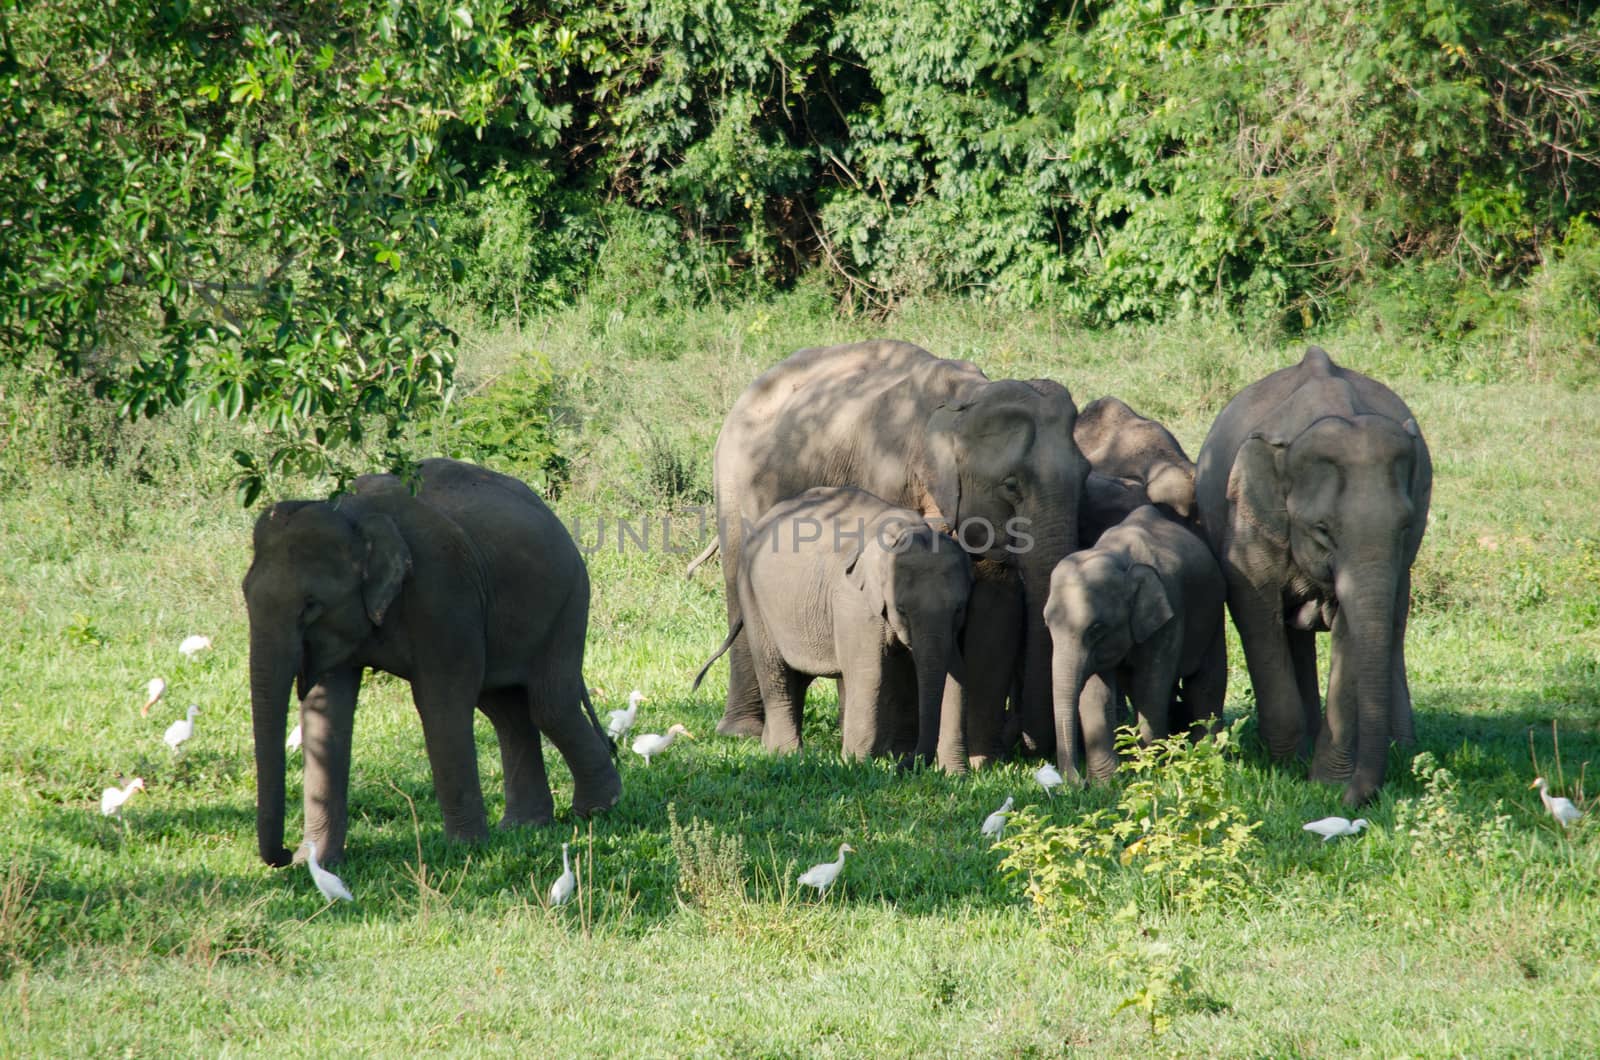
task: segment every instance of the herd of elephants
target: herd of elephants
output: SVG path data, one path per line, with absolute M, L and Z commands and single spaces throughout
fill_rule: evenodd
M 731 672 L 721 734 L 759 738 L 776 753 L 799 748 L 805 690 L 816 676 L 838 679 L 843 751 L 852 756 L 891 754 L 957 771 L 1020 753 L 1052 759 L 1068 781 L 1108 777 L 1118 766 L 1112 734 L 1129 707 L 1145 741 L 1219 725 L 1227 679 L 1224 604 L 1242 640 L 1262 740 L 1276 758 L 1310 755 L 1312 780 L 1343 783 L 1344 803 L 1359 806 L 1382 785 L 1389 744 L 1414 733 L 1403 649 L 1411 568 L 1426 526 L 1432 479 L 1429 451 L 1406 404 L 1383 384 L 1337 365 L 1320 349 L 1244 388 L 1222 409 L 1193 463 L 1169 431 L 1110 396 L 1079 409 L 1065 386 L 1050 380 L 990 380 L 976 365 L 890 340 L 799 350 L 752 381 L 727 414 L 713 456 L 718 535 L 691 570 L 720 550 L 728 620 L 725 652 Z M 244 591 L 248 610 L 259 855 L 272 866 L 291 862 L 284 844 L 285 732 L 291 685 L 299 697 L 304 759 L 304 834 L 331 863 L 344 855 L 353 715 L 364 669 L 382 669 L 411 683 L 447 836 L 474 840 L 488 833 L 472 728 L 477 709 L 496 727 L 506 791 L 503 826 L 551 821 L 554 809 L 540 738 L 549 737 L 572 772 L 574 813 L 583 817 L 616 804 L 622 790 L 611 743 L 595 717 L 582 672 L 591 588 L 581 553 L 559 518 L 522 482 L 471 464 L 442 459 L 423 461 L 418 483 L 372 474 L 328 501 L 279 501 L 258 518 Z M 1332 631 L 1326 710 L 1319 690 L 1315 635 Z

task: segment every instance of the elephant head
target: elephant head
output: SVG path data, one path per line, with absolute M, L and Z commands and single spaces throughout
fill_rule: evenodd
M 964 771 L 966 760 L 963 718 L 943 715 L 947 702 L 953 712 L 955 704 L 944 697 L 947 676 L 960 683 L 966 679 L 958 643 L 973 582 L 970 558 L 954 541 L 921 522 L 902 525 L 882 524 L 876 540 L 870 540 L 846 562 L 845 576 L 862 595 L 868 611 L 883 618 L 893 639 L 911 652 L 917 677 L 918 758 L 930 763 L 937 757 L 947 770 Z
M 1068 389 L 1048 380 L 1003 380 L 984 384 L 960 402 L 941 405 L 929 418 L 922 479 L 936 508 L 969 553 L 1014 565 L 1020 573 L 1029 610 L 1023 662 L 1021 716 L 1024 736 L 1039 750 L 1047 750 L 1054 739 L 1049 700 L 1049 636 L 1042 617 L 1053 567 L 1077 547 L 1079 507 L 1089 467 L 1072 436 L 1077 410 Z
M 340 502 L 283 502 L 268 509 L 255 523 L 252 562 L 242 584 L 250 623 L 250 674 L 257 783 L 257 827 L 260 855 L 270 865 L 288 864 L 289 852 L 283 848 L 285 724 L 291 683 L 302 698 L 321 675 L 343 664 L 385 619 L 411 569 L 410 553 L 394 521 L 382 514 L 363 514 L 357 501 L 346 497 Z M 349 760 L 349 719 L 341 719 L 323 740 L 306 740 L 307 799 L 325 783 L 339 783 L 336 759 Z
M 1175 653 L 1181 649 L 1175 635 L 1174 610 L 1157 570 L 1145 563 L 1125 563 L 1101 550 L 1089 549 L 1065 558 L 1054 571 L 1045 615 L 1053 640 L 1052 673 L 1057 766 L 1065 777 L 1078 777 L 1076 760 L 1080 724 L 1086 738 L 1086 772 L 1102 779 L 1115 769 L 1116 760 L 1112 750 L 1113 718 L 1080 718 L 1079 704 L 1086 685 L 1092 676 L 1116 668 L 1136 654 L 1158 651 Z M 1166 719 L 1140 719 L 1164 734 Z
M 1304 630 L 1334 630 L 1328 712 L 1334 739 L 1319 746 L 1313 773 L 1331 779 L 1353 776 L 1345 800 L 1360 803 L 1381 784 L 1391 735 L 1410 731 L 1409 703 L 1405 701 L 1400 661 L 1403 599 L 1425 519 L 1427 495 L 1425 450 L 1415 422 L 1365 414 L 1319 417 L 1291 438 L 1265 430 L 1251 433 L 1240 446 L 1226 485 L 1236 526 L 1247 525 L 1281 569 L 1265 572 L 1267 581 L 1285 586 L 1285 625 Z M 1354 717 L 1343 717 L 1346 701 L 1355 703 Z M 1292 753 L 1293 748 L 1271 748 L 1277 754 Z

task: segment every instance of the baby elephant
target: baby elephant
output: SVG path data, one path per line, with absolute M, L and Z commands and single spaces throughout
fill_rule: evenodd
M 1146 743 L 1187 729 L 1196 721 L 1206 720 L 1214 730 L 1221 716 L 1227 677 L 1223 617 L 1225 582 L 1208 546 L 1191 531 L 1146 504 L 1104 533 L 1094 547 L 1070 555 L 1054 569 L 1044 617 L 1053 637 L 1053 685 L 1058 767 L 1063 777 L 1076 781 L 1080 723 L 1088 775 L 1102 780 L 1117 769 L 1114 741 L 1115 717 L 1124 695 L 1131 699 Z
M 1084 406 L 1074 426 L 1074 439 L 1091 466 L 1083 519 L 1092 524 L 1090 539 L 1144 502 L 1159 505 L 1183 521 L 1192 519 L 1196 510 L 1194 483 L 1196 468 L 1171 432 L 1158 422 L 1140 415 L 1120 399 L 1107 395 Z M 1110 520 L 1096 521 L 1096 510 L 1115 509 L 1122 497 L 1137 498 L 1136 503 L 1122 508 Z
M 956 771 L 964 770 L 967 759 L 960 694 L 945 695 L 947 677 L 964 680 L 958 641 L 973 580 L 969 558 L 954 540 L 933 530 L 917 512 L 897 507 L 859 488 L 816 488 L 773 506 L 747 533 L 736 577 L 741 618 L 696 678 L 694 688 L 744 629 L 752 652 L 764 707 L 763 743 L 771 750 L 792 751 L 800 746 L 804 695 L 814 677 L 839 677 L 844 751 L 856 757 L 886 753 L 914 718 L 916 755 Z M 914 714 L 902 693 L 913 686 L 917 690 Z

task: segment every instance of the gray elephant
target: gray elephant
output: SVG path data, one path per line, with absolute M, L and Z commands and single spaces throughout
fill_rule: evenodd
M 1074 428 L 1074 439 L 1091 466 L 1080 518 L 1084 541 L 1088 543 L 1142 504 L 1154 504 L 1180 521 L 1192 522 L 1196 509 L 1194 489 L 1195 466 L 1174 436 L 1160 423 L 1142 416 L 1117 397 L 1103 396 L 1082 408 Z
M 1145 743 L 1187 730 L 1200 721 L 1213 730 L 1220 720 L 1226 691 L 1227 663 L 1223 615 L 1225 581 L 1208 545 L 1192 531 L 1147 504 L 1104 533 L 1095 545 L 1066 557 L 1055 570 L 1045 614 L 1054 642 L 1053 675 L 1058 768 L 1064 778 L 1077 781 L 1078 732 L 1082 731 L 1086 774 L 1102 780 L 1117 768 L 1113 733 L 1123 696 L 1131 701 Z
M 315 840 L 322 862 L 336 862 L 344 853 L 353 715 L 364 667 L 383 670 L 410 681 L 448 837 L 470 840 L 488 835 L 473 735 L 474 707 L 481 708 L 496 728 L 507 789 L 503 826 L 550 821 L 554 806 L 541 751 L 541 732 L 552 740 L 572 771 L 574 812 L 584 815 L 616 804 L 621 783 L 588 700 L 582 669 L 589 600 L 588 574 L 570 534 L 536 494 L 518 480 L 452 460 L 426 460 L 415 493 L 396 476 L 362 476 L 350 492 L 327 501 L 280 501 L 259 517 L 254 530 L 254 558 L 243 584 L 250 625 L 250 673 L 257 781 L 257 832 L 260 855 L 271 866 L 289 863 L 284 832 L 284 728 L 291 683 L 298 689 L 303 733 L 305 838 Z
M 1338 367 L 1323 350 L 1312 346 L 1298 365 L 1280 370 L 1243 389 L 1220 413 L 1200 452 L 1196 485 L 1202 524 L 1228 581 L 1228 608 L 1239 632 L 1257 703 L 1261 736 L 1272 754 L 1283 759 L 1315 748 L 1310 775 L 1318 781 L 1345 781 L 1344 802 L 1353 807 L 1369 799 L 1383 783 L 1389 743 L 1413 738 L 1411 700 L 1405 672 L 1404 639 L 1409 604 L 1410 570 L 1425 531 L 1432 486 L 1431 456 L 1407 405 L 1387 387 L 1361 374 Z M 1326 717 L 1320 706 L 1314 634 L 1331 629 L 1332 639 Z
M 1018 573 L 1026 606 L 1021 648 L 1020 716 L 1006 727 L 1019 733 L 1034 750 L 1048 755 L 1055 744 L 1049 690 L 1049 639 L 1042 615 L 1051 569 L 1077 545 L 1079 500 L 1088 466 L 1071 435 L 1078 411 L 1067 389 L 1050 381 L 991 381 L 970 362 L 941 359 L 909 343 L 882 341 L 800 350 L 759 377 L 738 398 L 723 425 L 715 451 L 715 491 L 730 630 L 741 626 L 737 581 L 745 533 L 776 502 L 816 486 L 855 486 L 956 531 L 970 554 Z M 754 736 L 764 726 L 761 697 L 749 649 L 740 636 L 731 648 L 728 700 L 718 732 Z M 989 638 L 1007 636 L 1016 598 L 1003 591 L 975 593 L 966 647 L 988 659 Z M 1008 671 L 991 684 L 1001 690 L 999 702 L 975 702 L 966 712 L 970 721 L 999 715 L 1014 681 Z M 980 758 L 1000 754 L 1001 746 L 969 747 Z M 974 729 L 999 734 L 1000 726 L 985 721 Z
M 805 691 L 814 677 L 840 677 L 842 735 L 845 754 L 860 758 L 902 749 L 902 734 L 913 732 L 914 751 L 921 760 L 960 770 L 966 766 L 964 720 L 958 713 L 960 697 L 945 695 L 947 677 L 959 683 L 964 674 L 957 643 L 973 582 L 969 557 L 954 540 L 932 529 L 917 511 L 899 508 L 856 488 L 822 487 L 780 503 L 752 527 L 741 552 L 736 587 L 740 614 L 725 640 L 694 680 L 696 690 L 710 667 L 743 633 L 752 653 L 765 710 L 763 742 L 770 750 L 789 751 L 799 749 Z

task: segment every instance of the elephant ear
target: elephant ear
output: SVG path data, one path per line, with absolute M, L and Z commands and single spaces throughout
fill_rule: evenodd
M 961 492 L 959 468 L 960 464 L 957 449 L 960 416 L 969 405 L 964 404 L 942 404 L 935 409 L 928 419 L 925 446 L 924 485 L 946 524 L 952 532 L 958 527 Z
M 882 579 L 883 573 L 881 560 L 886 559 L 881 549 L 869 556 L 868 546 L 870 538 L 857 543 L 846 556 L 844 574 L 850 585 L 862 595 L 865 605 L 871 614 L 887 617 L 887 602 L 883 592 Z
M 411 553 L 393 521 L 386 515 L 374 514 L 361 517 L 356 525 L 365 543 L 362 571 L 362 591 L 364 607 L 374 625 L 381 625 L 387 612 L 412 568 Z
M 1130 623 L 1131 634 L 1135 643 L 1144 643 L 1175 616 L 1162 582 L 1156 570 L 1147 564 L 1137 563 L 1131 567 L 1130 573 L 1133 584 Z
M 1285 444 L 1269 440 L 1260 432 L 1252 432 L 1238 449 L 1229 475 L 1226 494 L 1232 508 L 1235 531 L 1248 527 L 1252 535 L 1264 537 L 1274 548 L 1287 549 L 1289 536 L 1286 485 L 1283 474 Z

